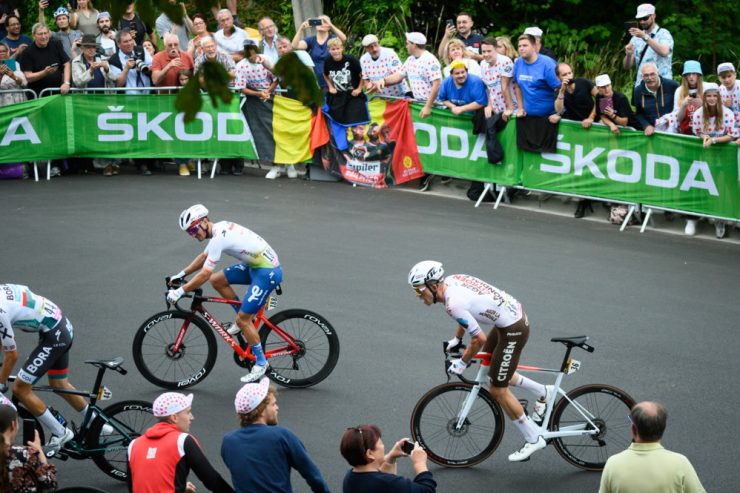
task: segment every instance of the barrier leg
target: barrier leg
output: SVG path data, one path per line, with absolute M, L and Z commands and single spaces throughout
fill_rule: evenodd
M 507 189 L 504 185 L 499 192 L 493 208 L 495 210 L 497 209 L 502 199 L 505 195 L 505 193 Z
M 197 176 L 199 181 L 201 178 L 201 169 L 202 171 L 201 164 L 201 159 L 199 158 L 197 162 Z
M 628 210 L 628 213 L 625 218 L 620 228 L 620 231 L 623 231 L 629 223 L 633 214 L 634 214 L 635 210 L 635 206 L 631 205 Z
M 645 218 L 642 224 L 640 231 L 640 234 L 644 232 L 651 218 L 652 212 L 653 212 L 652 208 L 648 208 L 645 215 Z
M 51 160 L 48 160 L 47 163 L 47 172 L 46 176 L 47 181 L 50 180 L 51 176 Z
M 213 163 L 210 178 L 212 179 L 214 178 L 218 164 L 219 159 L 217 158 L 216 158 Z
M 33 162 L 34 168 L 34 178 L 37 183 L 39 180 L 38 169 L 38 165 L 37 161 L 35 161 Z
M 488 192 L 493 189 L 493 184 L 491 183 L 486 183 L 483 190 L 476 203 L 474 207 L 477 208 L 479 207 L 483 199 Z

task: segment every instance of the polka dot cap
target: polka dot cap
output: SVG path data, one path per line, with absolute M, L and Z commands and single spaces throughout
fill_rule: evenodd
M 176 414 L 192 406 L 193 394 L 186 395 L 172 392 L 168 392 L 160 395 L 153 403 L 153 413 L 155 417 L 164 417 Z
M 6 397 L 5 396 L 0 394 L 0 405 L 3 405 L 8 406 L 15 410 L 17 410 L 16 406 Z
M 246 384 L 238 391 L 234 402 L 236 412 L 239 414 L 246 414 L 257 408 L 267 395 L 269 387 L 269 380 L 267 377 L 263 377 L 259 383 L 250 383 Z

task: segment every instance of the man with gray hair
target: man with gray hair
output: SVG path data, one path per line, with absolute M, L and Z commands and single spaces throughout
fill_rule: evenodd
M 674 42 L 671 33 L 666 29 L 658 26 L 656 22 L 656 11 L 654 5 L 645 3 L 638 6 L 636 16 L 636 24 L 627 31 L 632 37 L 629 44 L 625 45 L 625 56 L 623 62 L 624 69 L 629 70 L 634 66 L 638 68 L 635 85 L 639 86 L 642 81 L 642 66 L 648 62 L 653 62 L 657 67 L 659 76 L 668 79 L 672 79 L 672 70 L 671 65 Z
M 235 73 L 235 64 L 232 58 L 217 47 L 215 40 L 210 36 L 206 36 L 200 40 L 200 45 L 202 49 L 202 53 L 195 58 L 194 63 L 194 71 L 197 72 L 202 64 L 207 61 L 213 61 L 222 65 L 228 74 L 233 78 Z
M 235 63 L 239 62 L 244 58 L 243 49 L 245 41 L 251 39 L 244 30 L 234 25 L 234 19 L 231 13 L 228 9 L 222 9 L 217 14 L 216 18 L 221 29 L 216 32 L 213 36 L 219 49 L 230 55 Z
M 655 121 L 660 117 L 672 111 L 674 106 L 674 96 L 679 84 L 670 78 L 664 78 L 659 75 L 657 65 L 653 62 L 645 62 L 641 68 L 641 82 L 633 91 L 632 103 L 636 109 L 635 113 L 646 136 L 652 136 L 655 130 Z
M 68 93 L 71 86 L 71 72 L 70 59 L 59 41 L 52 40 L 49 29 L 45 24 L 37 23 L 32 26 L 33 43 L 26 48 L 18 57 L 18 62 L 22 68 L 28 83 L 28 87 L 38 94 L 43 90 L 49 88 L 59 88 L 62 95 Z
M 276 24 L 270 17 L 266 16 L 260 19 L 258 23 L 258 29 L 262 38 L 258 45 L 261 51 L 262 55 L 268 59 L 272 65 L 276 64 L 279 58 L 279 54 L 277 49 L 278 31 Z
M 705 490 L 688 458 L 681 454 L 666 450 L 660 442 L 666 427 L 668 414 L 664 406 L 657 402 L 644 401 L 635 405 L 628 416 L 633 442 L 628 449 L 609 458 L 602 474 L 599 493 L 623 493 L 632 492 L 653 493 L 705 493 Z
M 362 76 L 367 92 L 376 92 L 381 95 L 395 97 L 404 97 L 408 91 L 408 87 L 404 79 L 398 84 L 380 88 L 376 83 L 381 80 L 397 71 L 401 66 L 401 60 L 393 49 L 380 46 L 377 36 L 373 34 L 368 34 L 362 40 L 362 45 L 366 52 L 360 57 L 360 63 L 362 70 Z

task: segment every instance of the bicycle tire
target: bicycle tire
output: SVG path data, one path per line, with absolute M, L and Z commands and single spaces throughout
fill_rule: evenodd
M 165 311 L 156 314 L 144 322 L 137 331 L 133 343 L 133 355 L 135 364 L 140 373 L 150 382 L 162 388 L 177 390 L 191 387 L 206 378 L 216 364 L 217 348 L 215 336 L 206 322 L 199 317 L 188 313 L 176 311 Z M 181 327 L 189 319 L 190 325 L 182 341 L 178 353 L 172 353 L 170 349 L 174 344 Z
M 579 468 L 592 471 L 602 471 L 609 456 L 626 449 L 630 445 L 632 438 L 627 417 L 635 402 L 633 398 L 618 388 L 606 385 L 588 384 L 567 392 L 567 397 L 561 398 L 554 407 L 551 422 L 551 430 L 557 431 L 564 427 L 585 423 L 585 429 L 593 429 L 570 401 L 574 401 L 591 413 L 596 418 L 590 418 L 601 430 L 598 435 L 588 435 L 553 438 L 553 444 L 558 453 L 569 463 Z
M 429 459 L 442 466 L 457 468 L 473 466 L 487 459 L 498 448 L 504 433 L 505 423 L 501 407 L 490 395 L 485 388 L 481 388 L 462 428 L 456 432 L 457 415 L 465 400 L 471 392 L 473 385 L 460 382 L 451 382 L 434 387 L 421 397 L 413 410 L 411 418 L 411 435 L 426 451 Z
M 333 327 L 324 317 L 312 311 L 301 309 L 289 309 L 273 315 L 268 321 L 272 324 L 278 326 L 293 337 L 300 350 L 298 354 L 284 354 L 269 358 L 269 369 L 267 375 L 276 384 L 290 388 L 304 388 L 312 386 L 324 380 L 333 370 L 337 363 L 340 349 L 339 339 Z M 260 339 L 265 352 L 274 351 L 286 346 L 284 339 L 277 334 L 266 324 L 262 324 L 259 330 Z
M 133 440 L 144 433 L 148 428 L 156 423 L 156 419 L 153 415 L 151 402 L 131 400 L 115 403 L 102 410 L 104 414 L 113 425 L 114 432 L 108 435 L 101 434 L 105 420 L 99 416 L 94 419 L 90 426 L 86 440 L 86 452 L 100 469 L 109 476 L 120 481 L 127 481 L 128 446 Z M 117 430 L 116 426 L 126 430 L 123 434 Z

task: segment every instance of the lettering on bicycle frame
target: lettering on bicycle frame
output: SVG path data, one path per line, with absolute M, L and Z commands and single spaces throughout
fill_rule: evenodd
M 230 345 L 233 349 L 239 347 L 238 342 L 237 344 L 236 339 L 226 332 L 220 323 L 208 312 L 204 310 L 203 315 L 205 319 L 213 329 L 217 331 Z

